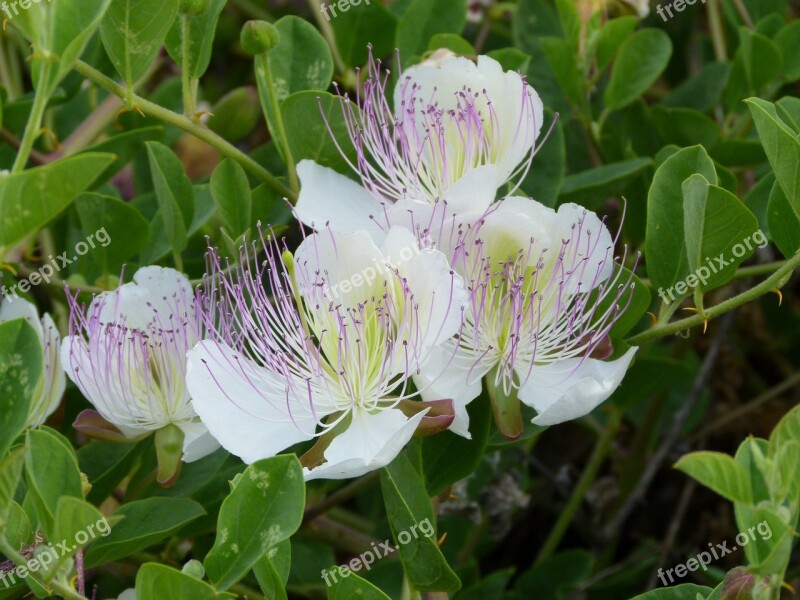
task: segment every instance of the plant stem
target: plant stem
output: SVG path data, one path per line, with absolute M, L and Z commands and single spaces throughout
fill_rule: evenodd
M 800 252 L 787 261 L 767 279 L 754 287 L 717 305 L 705 310 L 705 316 L 708 320 L 722 315 L 761 296 L 778 289 L 783 279 L 791 274 L 800 264 Z M 697 314 L 690 317 L 655 327 L 631 337 L 626 340 L 630 345 L 639 345 L 643 342 L 679 332 L 703 324 L 704 316 Z
M 336 43 L 334 31 L 328 20 L 323 17 L 317 0 L 307 0 L 312 13 L 313 13 L 322 34 L 329 46 L 336 70 L 345 78 L 346 82 L 355 81 L 355 73 L 346 66 L 340 54 Z
M 565 507 L 561 512 L 557 521 L 550 532 L 533 565 L 538 565 L 551 556 L 557 548 L 579 508 L 586 494 L 596 478 L 599 470 L 608 455 L 611 445 L 620 425 L 622 414 L 619 410 L 614 409 L 610 416 L 609 421 L 597 442 L 592 454 L 573 491 Z
M 710 31 L 716 58 L 720 62 L 728 62 L 724 31 L 720 11 L 719 0 L 708 0 L 707 6 Z
M 190 34 L 190 24 L 191 16 L 187 14 L 180 15 L 181 23 L 181 61 L 182 83 L 182 91 L 185 117 L 193 119 L 196 113 L 196 98 L 193 89 L 190 68 L 190 49 L 191 45 Z
M 22 141 L 12 168 L 13 173 L 22 171 L 26 166 L 35 141 L 40 132 L 41 124 L 47 105 L 48 99 L 48 95 L 44 92 L 52 65 L 51 61 L 47 59 L 42 61 L 39 78 L 42 87 L 36 92 L 32 106 L 30 115 L 26 125 Z
M 216 149 L 223 155 L 237 162 L 248 171 L 263 181 L 274 190 L 293 201 L 296 201 L 296 194 L 288 188 L 277 178 L 247 155 L 215 133 L 185 117 L 142 98 L 134 94 L 133 99 L 135 104 L 143 113 L 175 126 L 205 142 Z M 121 98 L 125 98 L 125 89 L 99 71 L 82 61 L 78 61 L 75 68 L 82 75 L 102 88 Z
M 282 113 L 274 85 L 269 58 L 267 55 L 262 55 L 256 59 L 263 68 L 264 79 L 267 89 L 268 100 L 270 104 L 275 121 L 276 133 L 278 138 L 278 142 L 282 148 L 289 176 L 291 190 L 296 194 L 299 190 L 299 183 L 296 170 L 296 165 L 292 155 L 285 129 Z

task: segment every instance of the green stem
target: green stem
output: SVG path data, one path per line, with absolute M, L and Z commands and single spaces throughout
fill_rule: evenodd
M 185 117 L 193 119 L 196 113 L 196 98 L 193 89 L 190 68 L 190 57 L 191 42 L 190 35 L 190 26 L 191 16 L 187 14 L 180 15 L 181 23 L 181 61 L 182 83 L 182 91 Z
M 292 190 L 296 195 L 299 190 L 299 183 L 296 170 L 296 165 L 288 141 L 280 105 L 274 85 L 269 57 L 263 54 L 259 59 L 263 69 L 269 99 L 277 131 L 278 142 L 282 148 L 289 176 L 290 184 Z
M 39 578 L 38 574 L 29 571 L 28 577 L 34 580 L 44 589 L 55 591 L 61 597 L 67 600 L 87 600 L 86 597 L 78 593 L 73 589 L 56 580 L 45 582 Z M 24 557 L 9 543 L 4 534 L 0 535 L 0 551 L 9 559 L 19 566 L 25 566 L 29 561 Z
M 15 173 L 24 170 L 26 165 L 35 141 L 40 133 L 41 124 L 47 105 L 48 99 L 48 95 L 44 93 L 52 64 L 48 58 L 42 61 L 39 78 L 42 87 L 38 89 L 35 95 L 30 115 L 26 125 L 22 141 L 11 171 Z
M 708 0 L 707 6 L 709 22 L 709 26 L 711 35 L 716 58 L 720 62 L 727 62 L 727 52 L 726 48 L 725 37 L 718 0 Z
M 599 470 L 608 455 L 613 440 L 619 427 L 622 415 L 620 411 L 614 410 L 610 416 L 608 424 L 596 444 L 592 454 L 573 491 L 567 503 L 541 549 L 535 561 L 534 566 L 540 564 L 552 555 L 558 547 L 589 489 L 596 479 Z
M 717 305 L 705 310 L 705 318 L 712 319 L 722 315 L 761 296 L 778 289 L 784 283 L 784 279 L 792 273 L 794 269 L 800 266 L 800 252 L 787 261 L 767 279 L 754 287 Z M 627 343 L 633 345 L 682 331 L 703 324 L 704 317 L 698 314 L 681 320 L 666 324 L 657 326 L 627 339 Z
M 263 181 L 274 190 L 293 201 L 296 201 L 296 194 L 288 188 L 277 178 L 247 155 L 215 133 L 201 126 L 190 119 L 153 103 L 134 94 L 134 102 L 144 114 L 161 120 L 193 135 L 216 149 L 223 155 L 237 162 L 245 169 Z M 121 98 L 125 98 L 125 89 L 120 85 L 83 61 L 78 61 L 75 68 L 82 75 L 102 88 Z

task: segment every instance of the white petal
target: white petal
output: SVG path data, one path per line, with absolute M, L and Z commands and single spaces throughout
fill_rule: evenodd
M 424 401 L 452 399 L 456 417 L 448 430 L 471 440 L 469 430 L 469 416 L 465 407 L 481 394 L 482 379 L 485 369 L 480 366 L 473 370 L 474 360 L 459 351 L 454 357 L 455 341 L 449 341 L 432 350 L 427 361 L 423 365 L 419 374 L 414 376 L 414 381 Z
M 35 305 L 23 299 L 19 298 L 5 297 L 0 305 L 0 322 L 9 321 L 18 318 L 24 318 L 31 324 L 38 334 L 41 339 L 42 335 L 42 329 L 37 310 Z
M 408 418 L 398 409 L 386 409 L 374 414 L 370 414 L 363 410 L 357 409 L 353 414 L 351 423 L 347 430 L 338 435 L 326 450 L 324 456 L 327 462 L 311 470 L 304 469 L 306 481 L 316 479 L 343 479 L 357 477 L 388 465 L 400 452 L 412 437 L 417 427 L 427 410 Z
M 587 415 L 610 396 L 621 382 L 638 348 L 632 347 L 623 356 L 613 361 L 602 361 L 595 359 L 569 359 L 542 366 L 534 366 L 527 383 L 519 391 L 520 400 L 537 410 L 538 416 L 533 419 L 534 424 L 543 426 L 552 425 L 574 419 Z
M 126 437 L 133 439 L 163 426 L 168 423 L 154 423 L 148 428 L 131 426 L 122 424 L 131 422 L 131 411 L 135 407 L 119 401 L 116 394 L 119 389 L 119 382 L 114 378 L 109 378 L 108 381 L 98 382 L 95 376 L 95 372 L 88 355 L 86 341 L 78 336 L 68 336 L 62 340 L 60 356 L 63 368 L 67 375 L 81 390 L 84 396 L 104 419 L 116 426 Z M 99 385 L 103 385 L 102 391 Z
M 327 299 L 352 307 L 365 300 L 383 295 L 386 281 L 391 281 L 392 277 L 383 254 L 364 230 L 351 233 L 333 233 L 329 231 L 310 235 L 302 242 L 295 253 L 295 262 L 300 291 L 303 296 L 313 299 L 318 298 L 320 283 L 324 282 L 325 293 Z
M 378 240 L 382 237 L 381 230 L 371 218 L 370 214 L 382 221 L 383 209 L 381 202 L 359 184 L 329 168 L 321 166 L 310 160 L 303 160 L 296 166 L 301 183 L 301 188 L 295 210 L 297 218 L 306 225 L 320 231 L 328 227 L 335 231 L 348 232 L 366 230 Z
M 58 408 L 64 393 L 66 385 L 65 373 L 60 360 L 60 348 L 61 344 L 59 332 L 49 313 L 45 313 L 41 323 L 44 351 L 44 364 L 43 383 L 40 397 L 36 400 L 31 408 L 31 414 L 29 426 L 36 427 L 40 425 Z
M 188 360 L 186 381 L 194 410 L 222 446 L 248 463 L 272 456 L 299 442 L 312 439 L 318 420 L 312 415 L 308 399 L 300 396 L 300 383 L 287 381 L 275 373 L 251 363 L 232 349 L 222 344 L 207 340 L 196 345 L 187 355 Z M 317 413 L 317 417 L 322 418 L 327 412 Z
M 183 453 L 184 451 L 183 461 L 189 463 L 200 459 L 214 452 L 220 448 L 220 444 L 211 434 L 203 423 L 199 421 L 186 421 L 176 424 L 184 434 Z
M 587 291 L 595 288 L 610 277 L 614 269 L 614 247 L 612 238 L 606 226 L 596 214 L 574 203 L 568 203 L 559 207 L 553 227 L 553 238 L 556 243 L 560 239 L 571 240 L 565 259 L 567 265 L 574 263 L 576 267 L 576 274 L 567 281 L 567 288 L 575 291 L 579 282 L 581 291 Z M 554 248 L 556 254 L 559 249 Z
M 92 302 L 93 307 L 99 303 L 102 307 L 99 316 L 101 323 L 118 322 L 122 318 L 128 327 L 145 330 L 154 322 L 164 329 L 170 329 L 170 319 L 177 321 L 195 318 L 192 286 L 187 277 L 174 269 L 155 266 L 149 266 L 140 269 L 134 274 L 133 281 L 123 285 L 113 291 L 100 294 Z

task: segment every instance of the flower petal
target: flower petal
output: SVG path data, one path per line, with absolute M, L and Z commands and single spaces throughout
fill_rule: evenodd
M 295 210 L 297 218 L 306 225 L 317 230 L 322 230 L 329 226 L 335 231 L 350 232 L 366 230 L 377 239 L 382 237 L 380 228 L 370 216 L 381 217 L 384 210 L 380 201 L 370 194 L 364 187 L 331 169 L 320 165 L 310 160 L 303 160 L 296 166 L 301 183 L 301 188 Z
M 565 284 L 574 293 L 580 283 L 580 290 L 585 292 L 595 288 L 610 277 L 614 270 L 614 243 L 609 231 L 601 219 L 593 212 L 573 203 L 568 203 L 559 207 L 553 227 L 553 240 L 570 240 L 564 260 L 565 265 L 575 269 L 575 273 Z M 553 249 L 557 254 L 558 248 Z
M 423 411 L 408 419 L 399 409 L 385 409 L 373 415 L 363 410 L 355 410 L 349 427 L 334 439 L 324 453 L 327 462 L 311 470 L 304 469 L 306 481 L 323 478 L 328 479 L 343 479 L 357 477 L 388 465 L 400 452 L 412 437 L 420 421 L 428 411 Z
M 42 329 L 44 352 L 44 378 L 40 397 L 36 400 L 31 408 L 31 413 L 29 425 L 34 428 L 40 425 L 58 408 L 64 393 L 66 385 L 65 373 L 60 360 L 60 336 L 58 330 L 49 313 L 45 313 L 40 325 Z
M 544 426 L 556 424 L 581 417 L 588 414 L 609 397 L 620 384 L 638 348 L 632 347 L 623 356 L 613 361 L 602 361 L 589 358 L 581 359 L 577 358 L 569 359 L 542 366 L 534 366 L 528 381 L 519 391 L 520 400 L 537 410 L 538 416 L 533 419 L 534 424 Z
M 272 456 L 297 443 L 312 439 L 317 423 L 308 400 L 299 396 L 300 384 L 287 381 L 277 374 L 254 364 L 226 345 L 207 340 L 196 345 L 187 355 L 188 360 L 186 381 L 194 410 L 222 446 L 248 463 Z M 318 418 L 325 416 L 326 412 L 316 412 Z
M 183 455 L 183 461 L 188 463 L 193 462 L 211 454 L 220 448 L 220 444 L 211 434 L 203 423 L 198 420 L 196 421 L 187 421 L 176 424 L 184 434 Z

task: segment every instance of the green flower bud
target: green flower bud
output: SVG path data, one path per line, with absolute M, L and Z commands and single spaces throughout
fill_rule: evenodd
M 240 42 L 243 50 L 248 54 L 255 56 L 268 52 L 279 43 L 279 32 L 272 24 L 263 21 L 252 20 L 245 23 L 241 33 Z
M 180 14 L 194 17 L 204 14 L 209 8 L 212 0 L 180 0 L 179 9 Z

